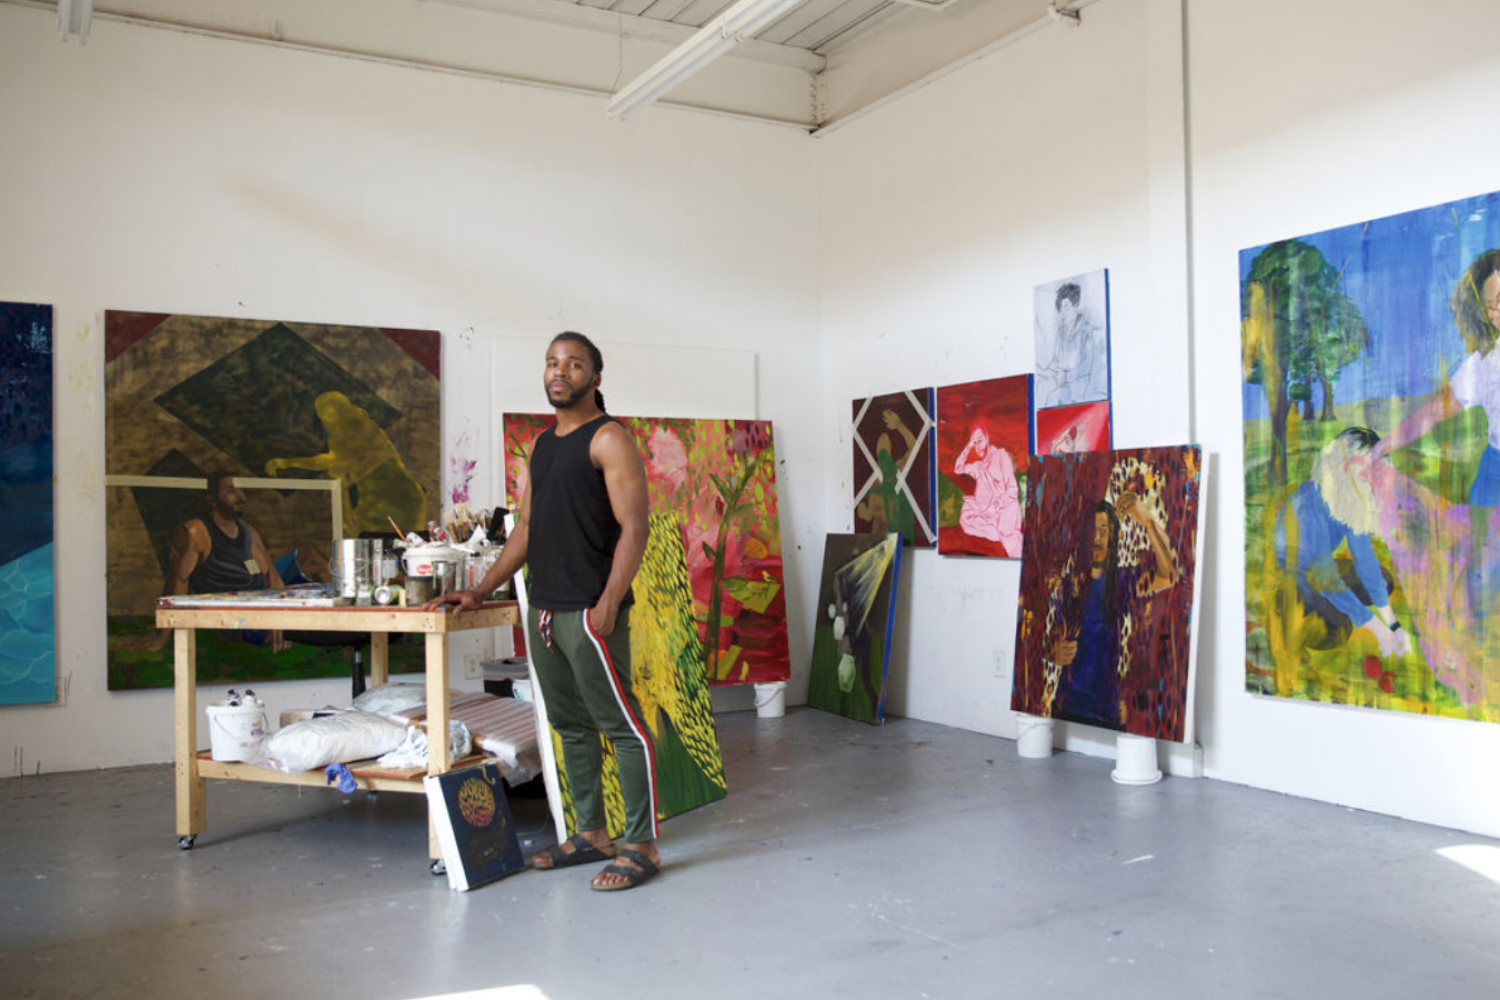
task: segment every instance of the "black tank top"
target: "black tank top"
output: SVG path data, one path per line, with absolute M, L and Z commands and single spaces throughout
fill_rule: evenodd
M 236 519 L 238 537 L 231 538 L 220 529 L 210 515 L 198 519 L 206 526 L 211 539 L 211 550 L 207 558 L 201 561 L 188 578 L 190 593 L 210 593 L 259 589 L 264 587 L 264 573 L 251 574 L 247 566 L 248 561 L 252 559 L 251 533 L 244 519 Z
M 612 511 L 603 473 L 591 463 L 590 448 L 593 437 L 612 417 L 605 414 L 561 437 L 551 427 L 538 437 L 530 458 L 531 501 L 527 560 L 531 603 L 542 610 L 571 611 L 592 608 L 601 596 L 608 579 L 621 529 Z M 633 596 L 628 591 L 620 607 L 630 606 Z

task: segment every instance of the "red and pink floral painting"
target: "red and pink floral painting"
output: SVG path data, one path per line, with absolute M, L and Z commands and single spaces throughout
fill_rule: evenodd
M 772 426 L 769 421 L 627 417 L 619 420 L 631 433 L 645 462 L 651 511 L 679 513 L 708 681 L 716 686 L 788 680 L 790 671 Z M 504 421 L 506 488 L 509 505 L 517 509 L 526 488 L 530 450 L 535 439 L 556 421 L 551 415 L 505 414 Z
M 1017 558 L 1021 557 L 1028 457 L 1032 451 L 1032 375 L 1019 375 L 937 388 L 937 426 L 939 487 L 938 548 L 941 553 Z

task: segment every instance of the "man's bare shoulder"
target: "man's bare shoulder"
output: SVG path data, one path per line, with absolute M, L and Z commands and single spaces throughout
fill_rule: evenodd
M 595 434 L 590 445 L 590 451 L 597 464 L 603 465 L 607 461 L 639 461 L 639 452 L 629 431 L 616 420 L 610 420 L 602 425 Z
M 180 522 L 174 530 L 172 538 L 172 543 L 175 548 L 185 549 L 190 547 L 195 549 L 211 547 L 211 541 L 208 530 L 201 518 L 194 517 Z

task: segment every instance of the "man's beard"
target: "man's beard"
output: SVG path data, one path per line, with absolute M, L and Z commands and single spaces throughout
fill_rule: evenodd
M 561 402 L 554 400 L 549 387 L 546 391 L 549 404 L 556 409 L 565 409 L 570 408 L 582 400 L 586 394 L 593 392 L 593 386 L 586 385 L 573 390 Z

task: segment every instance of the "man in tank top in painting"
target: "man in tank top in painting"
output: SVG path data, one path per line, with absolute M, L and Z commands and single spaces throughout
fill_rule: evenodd
M 246 496 L 228 472 L 209 473 L 201 513 L 178 524 L 173 532 L 163 596 L 284 587 L 282 580 L 260 536 L 244 519 Z M 288 646 L 279 631 L 268 632 L 256 631 L 239 632 L 238 637 L 259 644 L 269 643 L 277 653 Z M 135 642 L 121 642 L 122 648 L 164 648 L 172 630 L 160 630 Z
M 500 556 L 476 589 L 447 594 L 426 605 L 430 608 L 448 604 L 471 608 L 529 563 L 528 647 L 553 729 L 559 734 L 578 832 L 566 841 L 532 856 L 532 867 L 546 869 L 609 861 L 590 883 L 593 890 L 612 891 L 633 888 L 657 873 L 656 770 L 651 735 L 632 689 L 630 655 L 631 584 L 643 559 L 647 537 L 648 498 L 643 462 L 627 430 L 605 412 L 600 390 L 603 356 L 587 337 L 570 331 L 553 338 L 545 358 L 544 387 L 558 423 L 538 437 L 530 456 L 528 480 L 516 522 Z M 603 767 L 600 733 L 614 745 L 626 815 L 623 843 L 617 849 L 607 832 L 601 779 Z

